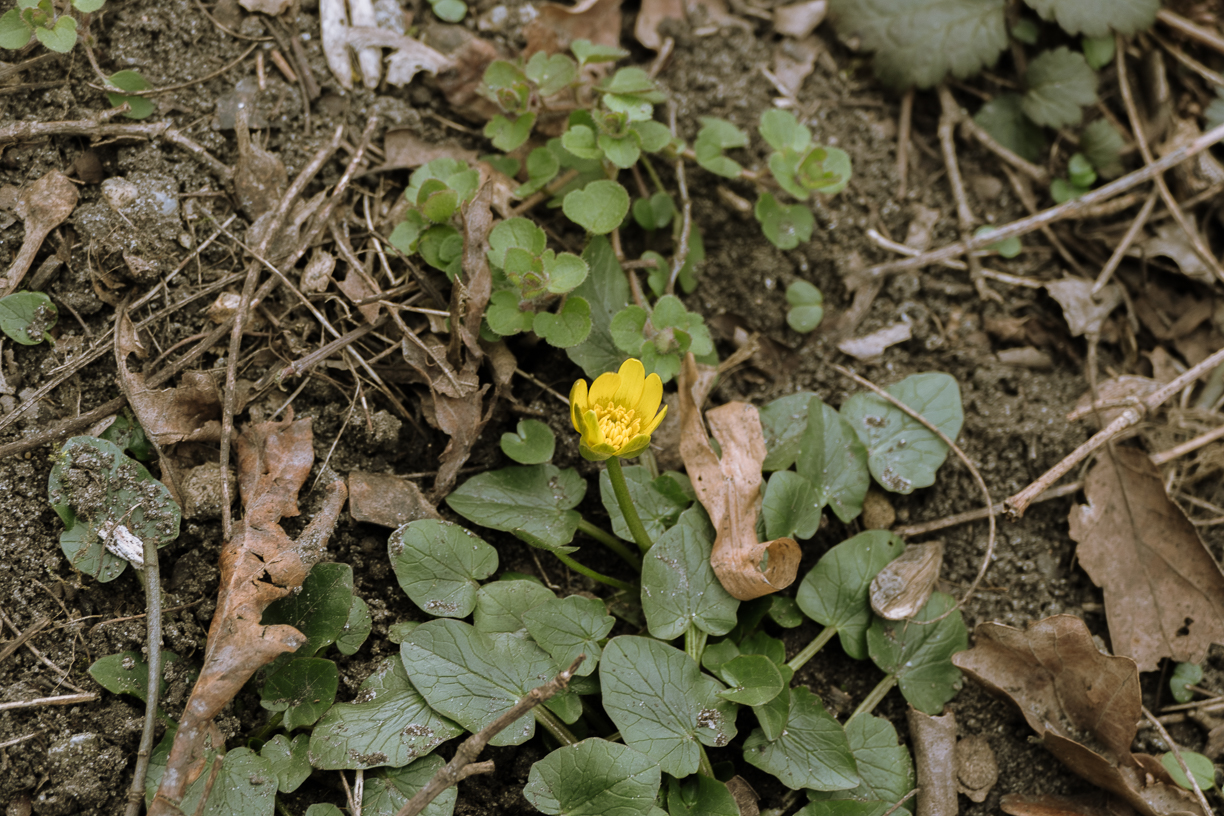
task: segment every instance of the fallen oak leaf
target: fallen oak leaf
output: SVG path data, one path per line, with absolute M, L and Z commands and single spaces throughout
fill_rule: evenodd
M 1181 509 L 1167 497 L 1159 471 L 1142 450 L 1117 444 L 1098 458 L 1085 479 L 1084 491 L 1089 503 L 1074 505 L 1069 516 L 1071 538 L 1078 542 L 1077 555 L 1088 576 L 1103 589 L 1107 620 L 1114 652 L 1135 660 L 1141 672 L 1157 670 L 1160 659 L 1167 656 L 1178 662 L 1201 663 L 1211 643 L 1224 643 L 1224 574 Z
M 761 508 L 762 464 L 766 455 L 764 435 L 756 407 L 746 403 L 730 402 L 706 413 L 712 433 L 721 446 L 721 458 L 713 451 L 703 424 L 699 407 L 708 385 L 698 385 L 700 376 L 695 358 L 690 352 L 685 358 L 679 380 L 681 427 L 680 452 L 698 499 L 709 514 L 716 531 L 711 557 L 711 565 L 724 588 L 738 600 L 749 600 L 784 589 L 795 580 L 801 555 L 798 543 L 793 538 L 780 538 L 766 542 L 757 542 L 756 520 Z
M 307 641 L 303 634 L 289 625 L 262 625 L 263 610 L 301 585 L 313 565 L 320 560 L 347 494 L 343 479 L 336 479 L 327 487 L 323 507 L 295 542 L 280 528 L 279 519 L 298 515 L 297 496 L 309 473 L 314 458 L 310 420 L 288 420 L 249 425 L 237 439 L 239 483 L 245 515 L 223 547 L 220 559 L 221 578 L 217 607 L 209 633 L 203 667 L 184 710 L 156 797 L 149 809 L 149 816 L 176 815 L 188 785 L 204 766 L 205 744 L 213 719 L 257 670 L 281 654 L 295 650 Z
M 1202 812 L 1190 794 L 1176 786 L 1154 757 L 1130 753 L 1142 707 L 1137 667 L 1132 659 L 1100 653 L 1082 619 L 1062 614 L 1029 624 L 1027 632 L 997 623 L 980 623 L 975 631 L 975 647 L 952 656 L 953 664 L 995 693 L 1012 701 L 1049 751 L 1079 776 L 1123 799 L 1144 816 L 1157 816 L 1177 811 Z

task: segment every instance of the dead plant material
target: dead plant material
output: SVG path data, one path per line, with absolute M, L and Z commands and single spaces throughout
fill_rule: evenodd
M 976 803 L 983 803 L 998 780 L 998 766 L 994 752 L 985 735 L 975 734 L 963 738 L 956 743 L 957 791 Z
M 698 367 L 692 353 L 685 358 L 679 381 L 681 424 L 680 452 L 698 499 L 707 511 L 716 531 L 710 563 L 723 586 L 736 599 L 749 600 L 784 589 L 795 580 L 801 555 L 798 543 L 789 537 L 766 542 L 757 542 L 756 522 L 761 506 L 762 464 L 766 455 L 764 436 L 757 408 L 747 403 L 731 402 L 707 412 L 706 417 L 722 451 L 721 460 L 711 447 L 699 408 L 709 387 L 700 384 Z
M 49 233 L 63 222 L 74 210 L 79 197 L 76 187 L 64 174 L 53 170 L 26 187 L 15 203 L 15 213 L 25 221 L 25 235 L 20 249 L 0 285 L 0 297 L 11 294 L 19 285 L 31 266 L 36 255 Z
M 355 521 L 393 528 L 398 528 L 412 521 L 423 519 L 437 519 L 441 518 L 419 487 L 413 482 L 398 476 L 355 471 L 348 473 L 349 513 Z
M 527 42 L 524 56 L 529 56 L 535 52 L 560 53 L 566 50 L 575 39 L 586 39 L 597 45 L 620 46 L 622 0 L 581 0 L 577 5 L 567 6 L 548 2 L 539 4 L 539 16 L 525 27 L 523 32 Z
M 1099 457 L 1085 479 L 1084 490 L 1088 504 L 1073 506 L 1069 517 L 1071 537 L 1078 542 L 1078 558 L 1091 579 L 1103 589 L 1108 624 L 1114 652 L 1134 660 L 1141 671 L 1156 671 L 1163 656 L 1181 662 L 1202 662 L 1211 644 L 1224 642 L 1224 575 L 1203 543 L 1197 531 L 1178 506 L 1168 498 L 1159 472 L 1146 454 L 1135 448 L 1118 445 Z
M 1006 794 L 1000 798 L 1000 809 L 1011 816 L 1133 816 L 1135 810 L 1118 798 L 1100 792 L 1078 796 Z
M 913 617 L 924 607 L 935 587 L 942 565 L 944 546 L 940 540 L 918 544 L 908 544 L 902 554 L 883 568 L 871 581 L 869 598 L 871 607 L 875 613 L 888 620 L 901 620 Z
M 297 497 L 314 460 L 310 420 L 288 420 L 249 425 L 238 438 L 238 475 L 245 516 L 223 547 L 220 559 L 221 578 L 218 603 L 210 630 L 202 669 L 184 711 L 161 784 L 149 810 L 150 816 L 173 816 L 189 784 L 204 770 L 205 740 L 213 719 L 256 671 L 283 653 L 294 651 L 306 641 L 297 629 L 286 625 L 263 626 L 260 622 L 265 608 L 301 585 L 313 565 L 320 560 L 346 497 L 344 481 L 338 478 L 327 487 L 323 508 L 294 542 L 279 525 L 280 519 L 299 515 Z
M 233 177 L 235 193 L 239 206 L 253 222 L 277 207 L 288 181 L 286 169 L 280 159 L 251 140 L 248 125 L 251 106 L 242 106 L 235 123 L 239 155 Z
M 956 816 L 958 809 L 955 760 L 956 733 L 957 729 L 954 713 L 950 711 L 940 716 L 930 716 L 910 706 L 907 711 L 907 719 L 913 744 L 917 783 L 919 790 L 917 798 L 917 816 Z
M 415 168 L 438 158 L 453 158 L 465 162 L 476 161 L 478 153 L 453 143 L 441 144 L 423 139 L 410 128 L 400 128 L 392 130 L 388 130 L 384 138 L 384 164 L 375 171 L 410 168 Z
M 1154 756 L 1130 753 L 1142 709 L 1138 673 L 1134 660 L 1099 653 L 1086 624 L 1078 618 L 1062 615 L 1031 623 L 1027 631 L 988 622 L 975 628 L 975 648 L 952 656 L 953 663 L 992 691 L 1013 701 L 1048 750 L 1077 775 L 1121 798 L 1145 816 L 1185 811 L 1203 815 L 1195 799 L 1174 783 Z
M 1119 286 L 1107 285 L 1094 294 L 1094 283 L 1082 279 L 1068 277 L 1061 280 L 1047 284 L 1045 288 L 1061 307 L 1069 329 L 1073 336 L 1087 335 L 1091 337 L 1100 335 L 1104 322 L 1116 307 L 1123 303 L 1123 294 Z

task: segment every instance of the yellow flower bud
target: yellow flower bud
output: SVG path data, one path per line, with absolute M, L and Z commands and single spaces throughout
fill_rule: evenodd
M 639 455 L 649 445 L 650 436 L 666 415 L 666 406 L 659 410 L 662 397 L 662 383 L 657 373 L 646 376 L 642 363 L 637 359 L 630 358 L 623 363 L 617 373 L 605 373 L 596 378 L 589 390 L 585 379 L 576 381 L 570 393 L 571 418 L 575 430 L 581 434 L 580 453 L 588 460 L 603 461 L 615 456 L 629 458 Z

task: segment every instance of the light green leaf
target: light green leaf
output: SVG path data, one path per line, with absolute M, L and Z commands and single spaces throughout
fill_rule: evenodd
M 1200 665 L 1192 663 L 1182 662 L 1177 664 L 1169 680 L 1169 686 L 1171 694 L 1176 702 L 1183 704 L 1190 702 L 1194 697 L 1194 693 L 1189 687 L 1200 683 L 1203 678 L 1203 672 Z M 93 675 L 93 666 L 89 670 Z
M 1104 37 L 1116 32 L 1128 35 L 1150 28 L 1160 7 L 1160 0 L 1024 0 L 1046 20 L 1056 19 L 1060 27 L 1069 34 L 1085 34 L 1092 37 Z
M 634 636 L 619 636 L 606 645 L 600 665 L 600 681 L 605 711 L 620 730 L 626 744 L 644 753 L 665 772 L 680 777 L 694 773 L 698 767 L 700 750 L 697 743 L 718 747 L 726 745 L 736 734 L 735 724 L 736 706 L 718 697 L 723 685 L 701 672 L 697 664 L 688 655 L 657 640 Z
M 490 329 L 501 336 L 508 336 L 531 330 L 534 324 L 535 312 L 528 310 L 523 310 L 520 305 L 520 293 L 514 290 L 507 289 L 492 293 L 485 315 Z
M 35 27 L 35 37 L 47 48 L 58 53 L 69 53 L 75 45 L 77 38 L 77 22 L 72 16 L 65 14 L 57 18 L 52 28 Z
M 529 219 L 521 217 L 515 217 L 500 222 L 489 232 L 489 248 L 487 256 L 491 264 L 500 268 L 505 266 L 506 252 L 512 248 L 524 249 L 532 258 L 541 255 L 547 246 L 547 235 Z
M 860 660 L 867 656 L 866 632 L 872 617 L 868 598 L 871 581 L 880 570 L 904 551 L 904 542 L 888 531 L 870 530 L 859 534 L 829 550 L 803 579 L 796 594 L 796 601 L 804 614 L 823 625 L 836 628 L 844 650 L 852 657 Z
M 592 329 L 591 310 L 587 301 L 580 296 L 572 295 L 566 298 L 560 312 L 554 313 L 545 311 L 536 313 L 533 323 L 534 332 L 551 345 L 558 348 L 570 348 L 584 341 L 589 335 Z
M 580 64 L 584 66 L 590 63 L 616 61 L 628 56 L 630 52 L 616 46 L 602 45 L 596 45 L 585 39 L 577 39 L 570 44 L 570 49 L 578 59 Z
M 543 464 L 551 460 L 555 449 L 556 436 L 547 424 L 537 419 L 525 419 L 518 421 L 515 433 L 504 433 L 500 440 L 501 449 L 507 456 L 518 463 L 528 465 Z
M 384 660 L 362 684 L 353 703 L 334 704 L 313 729 L 310 738 L 310 758 L 313 766 L 322 769 L 365 769 L 384 765 L 398 767 L 428 754 L 444 742 L 462 733 L 462 729 L 433 710 L 409 680 L 401 658 L 397 655 Z
M 1024 113 L 1022 96 L 1014 93 L 1004 93 L 987 102 L 974 117 L 974 121 L 991 135 L 998 143 L 1031 162 L 1040 161 L 1045 153 L 1047 143 L 1043 130 Z
M 552 250 L 545 250 L 541 257 L 544 271 L 548 278 L 548 291 L 554 294 L 562 294 L 570 292 L 584 281 L 589 271 L 586 263 L 581 257 L 568 252 L 554 254 Z
M 749 140 L 747 134 L 728 121 L 711 117 L 700 117 L 702 125 L 694 144 L 694 150 L 697 163 L 709 172 L 728 178 L 737 178 L 743 169 L 739 163 L 725 156 L 723 152 L 727 149 L 746 146 Z
M 466 15 L 468 9 L 466 4 L 461 0 L 435 0 L 431 3 L 431 7 L 435 15 L 445 22 L 452 23 L 458 23 L 462 21 Z
M 551 599 L 525 612 L 522 619 L 530 635 L 553 659 L 558 667 L 567 668 L 581 654 L 587 655 L 576 672 L 576 676 L 589 676 L 597 666 L 602 652 L 599 641 L 606 637 L 616 622 L 608 613 L 605 603 L 597 599 L 570 596 L 564 599 Z
M 1211 790 L 1215 784 L 1215 767 L 1210 758 L 1193 751 L 1181 750 L 1181 756 L 1201 790 Z M 1178 762 L 1176 756 L 1170 751 L 1161 756 L 1161 764 L 1179 786 L 1190 791 L 1193 786 Z
M 573 60 L 562 54 L 549 55 L 543 51 L 537 51 L 528 61 L 525 67 L 526 76 L 536 84 L 540 97 L 546 98 L 560 92 L 577 79 L 578 73 L 577 66 Z
M 1082 41 L 1081 46 L 1086 60 L 1091 68 L 1098 71 L 1110 63 L 1113 59 L 1116 47 L 1115 40 L 1111 34 L 1101 37 L 1085 37 Z
M 149 90 L 153 87 L 141 74 L 132 70 L 123 70 L 112 75 L 107 79 L 107 84 L 127 93 L 108 92 L 108 101 L 114 108 L 126 102 L 130 105 L 131 110 L 124 114 L 125 117 L 138 120 L 147 118 L 157 111 L 157 106 L 152 100 L 142 96 L 129 95 L 134 92 Z
M 12 50 L 23 48 L 34 34 L 33 29 L 22 19 L 20 10 L 15 8 L 7 11 L 0 17 L 0 48 Z
M 842 407 L 841 412 L 867 449 L 869 468 L 876 481 L 891 492 L 909 494 L 916 488 L 930 486 L 949 449 L 941 439 L 921 424 L 882 398 L 872 393 L 855 393 Z M 885 390 L 893 396 L 935 425 L 951 440 L 955 440 L 964 422 L 959 388 L 955 379 L 947 374 L 932 372 L 912 375 Z
M 314 724 L 333 704 L 338 687 L 339 677 L 336 664 L 330 660 L 312 657 L 292 657 L 270 675 L 260 690 L 261 704 L 267 710 L 284 713 L 283 725 L 286 731 Z
M 407 766 L 367 775 L 362 800 L 362 816 L 395 816 L 411 797 L 421 790 L 446 763 L 441 757 L 429 756 L 418 760 Z M 457 799 L 458 791 L 457 786 L 450 786 L 435 798 L 422 812 L 422 816 L 452 816 Z
M 1071 156 L 1068 162 L 1068 169 L 1069 181 L 1077 187 L 1088 188 L 1096 181 L 1097 175 L 1090 161 L 1081 153 L 1077 152 Z
M 680 519 L 680 515 L 693 501 L 680 490 L 671 476 L 663 475 L 652 481 L 648 469 L 643 466 L 625 466 L 623 471 L 631 499 L 651 540 L 656 540 Z M 624 541 L 632 541 L 633 537 L 614 492 L 610 477 L 605 469 L 599 474 L 601 500 L 611 519 L 613 532 Z
M 499 580 L 485 585 L 479 589 L 473 621 L 476 629 L 485 634 L 510 633 L 519 632 L 525 629 L 523 615 L 534 608 L 555 599 L 553 592 L 535 581 L 521 580 Z
M 826 800 L 850 799 L 862 802 L 898 802 L 915 787 L 914 765 L 908 750 L 898 742 L 898 736 L 892 724 L 884 718 L 864 713 L 855 716 L 846 724 L 845 730 L 862 782 L 856 789 L 831 793 L 808 792 L 813 801 Z
M 564 199 L 562 207 L 564 213 L 570 220 L 597 235 L 607 234 L 620 225 L 628 212 L 630 203 L 627 191 L 618 182 L 611 180 L 593 181 L 583 189 L 571 191 Z
M 590 305 L 592 330 L 587 339 L 578 345 L 566 349 L 567 357 L 582 368 L 587 377 L 594 378 L 603 373 L 616 370 L 625 358 L 613 340 L 610 329 L 613 317 L 628 304 L 630 297 L 628 281 L 606 237 L 596 236 L 590 240 L 582 255 L 590 271 L 587 278 L 571 295 L 583 297 Z
M 776 151 L 790 150 L 801 153 L 807 150 L 811 143 L 811 134 L 807 127 L 801 124 L 792 112 L 772 108 L 761 114 L 759 132 L 769 145 Z
M 598 134 L 597 142 L 606 159 L 618 168 L 626 169 L 634 165 L 641 156 L 640 138 L 636 132 L 631 130 L 621 135 L 615 135 L 607 133 Z
M 1040 54 L 1030 62 L 1025 75 L 1026 92 L 1021 103 L 1024 111 L 1035 123 L 1056 128 L 1080 123 L 1082 116 L 1082 106 L 1093 105 L 1097 100 L 1098 76 L 1088 65 L 1083 55 L 1064 46 Z
M 532 112 L 527 112 L 511 118 L 500 114 L 494 116 L 486 125 L 484 129 L 484 134 L 499 151 L 510 152 L 516 150 L 525 143 L 530 136 L 536 120 L 536 114 Z
M 1008 258 L 1013 258 L 1020 254 L 1022 250 L 1022 245 L 1018 237 L 1014 236 L 990 245 L 989 249 L 996 251 L 1001 257 Z M 983 236 L 987 236 L 991 233 L 996 231 L 995 227 L 985 225 L 976 229 L 974 233 L 975 238 Z
M 1101 177 L 1108 180 L 1121 176 L 1124 170 L 1121 160 L 1121 152 L 1124 145 L 1122 136 L 1107 119 L 1102 118 L 1089 123 L 1084 129 L 1081 135 L 1080 149 L 1088 159 Z
M 664 228 L 670 223 L 675 211 L 675 206 L 671 196 L 663 192 L 657 192 L 649 198 L 640 198 L 633 202 L 633 213 L 635 221 L 644 229 L 653 230 Z
M 527 159 L 526 164 L 528 176 L 528 181 L 519 187 L 514 193 L 515 197 L 524 198 L 535 193 L 555 178 L 560 170 L 560 163 L 556 155 L 546 147 L 540 147 L 532 150 Z
M 1089 192 L 1089 188 L 1079 187 L 1062 178 L 1056 178 L 1051 183 L 1050 190 L 1052 198 L 1056 204 L 1066 203 L 1068 201 L 1080 198 Z
M 566 546 L 572 541 L 581 517 L 573 508 L 581 502 L 586 490 L 586 481 L 573 469 L 560 470 L 551 464 L 506 468 L 477 475 L 449 494 L 446 500 L 451 509 L 473 522 L 490 528 L 512 533 L 532 546 L 556 552 L 568 553 L 578 548 Z
M 452 619 L 439 619 L 427 622 L 416 628 L 401 645 L 401 654 L 412 682 L 433 709 L 452 719 L 475 733 L 505 713 L 532 689 L 549 681 L 555 673 L 553 661 L 540 647 L 524 635 L 510 634 L 486 635 L 468 624 Z M 527 714 L 492 738 L 491 745 L 519 745 L 534 736 L 535 720 L 531 714 Z
M 630 128 L 638 134 L 642 150 L 651 153 L 659 152 L 673 140 L 671 134 L 667 127 L 660 122 L 651 120 L 631 122 Z
M 618 350 L 628 355 L 640 355 L 643 345 L 646 341 L 644 329 L 650 316 L 644 307 L 629 304 L 612 318 L 609 328 L 610 335 Z
M 961 686 L 961 673 L 951 662 L 952 655 L 968 648 L 968 635 L 959 610 L 955 610 L 955 600 L 946 594 L 935 592 L 920 613 L 910 620 L 890 621 L 875 617 L 867 633 L 868 650 L 872 659 L 882 671 L 896 676 L 900 690 L 909 704 L 930 715 L 938 715 Z M 937 623 L 922 625 L 945 614 L 950 610 L 954 610 Z
M 735 627 L 739 602 L 722 587 L 710 564 L 710 560 L 714 531 L 703 509 L 695 507 L 684 512 L 679 522 L 664 534 L 655 538 L 655 544 L 643 559 L 641 601 L 651 635 L 661 640 L 671 640 L 683 634 L 691 624 L 711 635 L 723 635 Z
M 792 307 L 787 314 L 787 323 L 795 332 L 808 333 L 818 327 L 823 317 L 823 294 L 814 286 L 805 280 L 797 279 L 788 286 L 786 294 L 787 301 Z
M 58 313 L 50 298 L 42 292 L 22 291 L 0 298 L 0 331 L 16 342 L 23 345 L 36 345 L 50 338 L 48 331 L 57 323 Z
M 762 193 L 754 208 L 754 215 L 762 227 L 763 234 L 779 249 L 788 250 L 810 240 L 815 222 L 812 212 L 806 204 L 781 205 L 772 194 L 766 191 Z
M 92 13 L 101 9 L 105 4 L 106 0 L 73 0 L 72 5 L 79 11 L 83 13 Z
M 277 777 L 270 762 L 247 748 L 236 748 L 226 753 L 203 810 L 203 816 L 273 816 L 277 786 Z
M 740 816 L 740 809 L 725 783 L 713 778 L 701 775 L 694 775 L 683 781 L 673 778 L 669 779 L 667 803 L 668 807 L 668 816 Z
M 580 158 L 584 159 L 597 160 L 602 158 L 603 152 L 597 143 L 596 132 L 592 127 L 580 124 L 573 124 L 561 135 L 561 144 L 567 151 Z
M 839 148 L 820 145 L 809 151 L 796 168 L 795 175 L 797 182 L 805 189 L 825 195 L 832 196 L 844 190 L 852 176 L 852 164 L 849 154 Z
M 719 693 L 721 697 L 743 705 L 762 706 L 779 695 L 785 685 L 782 674 L 776 664 L 764 655 L 740 655 L 721 665 L 719 672 L 722 679 L 728 684 L 729 688 Z
M 949 71 L 959 78 L 967 78 L 995 61 L 1008 44 L 1005 16 L 1006 0 L 877 0 L 868 4 L 856 0 L 831 0 L 830 15 L 840 37 L 860 36 L 864 47 L 875 52 L 874 67 L 877 75 L 886 83 L 898 88 L 910 87 L 929 88 L 941 82 Z
M 661 782 L 660 768 L 647 756 L 630 747 L 595 738 L 591 738 L 556 750 L 533 765 L 523 795 L 540 812 L 562 816 L 631 816 L 650 813 Z
M 277 734 L 263 746 L 259 754 L 270 763 L 272 771 L 276 776 L 278 791 L 285 793 L 290 793 L 296 790 L 310 775 L 312 771 L 308 754 L 309 736 L 305 734 L 299 734 L 290 741 L 285 735 Z
M 808 788 L 816 790 L 843 790 L 853 788 L 860 782 L 852 752 L 843 728 L 827 711 L 820 700 L 805 687 L 791 688 L 789 710 L 785 728 L 776 740 L 767 740 L 761 729 L 755 729 L 746 740 L 743 751 L 746 762 L 776 776 L 783 784 L 793 789 Z
M 790 470 L 774 472 L 765 486 L 761 513 L 765 523 L 765 532 L 768 540 L 786 537 L 801 539 L 810 539 L 819 527 L 823 503 L 819 498 L 813 485 L 808 479 Z
M 821 506 L 828 505 L 841 521 L 848 523 L 861 513 L 863 501 L 870 484 L 867 451 L 848 422 L 835 410 L 814 397 L 809 404 L 796 462 L 796 471 L 812 483 Z
M 372 630 L 372 620 L 369 608 L 365 601 L 354 594 L 351 604 L 347 620 L 336 642 L 337 649 L 344 655 L 351 655 L 356 653 L 365 642 Z

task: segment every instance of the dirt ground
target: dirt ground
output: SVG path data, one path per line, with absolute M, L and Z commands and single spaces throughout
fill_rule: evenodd
M 726 205 L 709 173 L 691 171 L 695 222 L 705 235 L 706 259 L 688 306 L 711 321 L 722 357 L 734 351 L 736 327 L 762 334 L 772 352 L 724 376 L 713 399 L 764 402 L 805 388 L 836 407 L 856 388 L 823 364 L 827 354 L 842 360 L 821 333 L 805 338 L 786 328 L 785 288 L 798 277 L 812 282 L 824 292 L 827 321 L 851 305 L 843 277 L 860 265 L 892 259 L 864 234 L 872 227 L 900 241 L 918 204 L 943 214 L 932 235 L 934 246 L 957 239 L 954 205 L 936 152 L 911 151 L 907 194 L 897 197 L 896 139 L 900 97 L 883 89 L 825 25 L 816 31 L 825 52 L 797 97 L 818 141 L 843 147 L 852 157 L 855 175 L 845 193 L 817 204 L 814 239 L 787 253 L 768 244 L 754 220 Z M 905 318 L 913 323 L 913 338 L 855 371 L 885 386 L 915 371 L 947 371 L 960 383 L 966 416 L 960 442 L 979 467 L 996 502 L 1022 488 L 1089 436 L 1089 428 L 1063 419 L 1086 389 L 1084 343 L 1067 335 L 1059 306 L 1042 291 L 998 284 L 1003 303 L 980 301 L 964 272 L 936 267 L 890 279 L 858 327 L 860 335 Z M 0 459 L 0 611 L 22 632 L 45 617 L 53 622 L 31 640 L 40 656 L 22 647 L 0 661 L 0 703 L 98 688 L 85 671 L 97 657 L 144 647 L 143 592 L 131 570 L 105 586 L 73 572 L 57 545 L 62 524 L 46 500 L 53 447 Z M 58 250 L 62 263 L 44 288 L 62 308 L 55 346 L 3 346 L 4 412 L 8 412 L 107 328 L 114 311 L 98 299 L 90 276 L 91 248 L 141 240 L 169 257 L 171 269 L 201 238 L 199 214 L 228 212 L 223 185 L 202 165 L 170 144 L 126 141 L 92 147 L 100 175 L 162 185 L 178 202 L 177 214 L 161 232 L 104 224 L 99 184 L 82 183 L 76 214 L 39 255 L 34 269 Z M 0 746 L 0 768 L 0 799 L 11 816 L 117 813 L 122 805 L 141 729 L 142 706 L 104 691 L 97 703 L 0 712 Z M 483 139 L 442 123 L 453 114 L 430 82 L 341 93 L 321 57 L 315 2 L 303 0 L 282 18 L 290 30 L 312 33 L 303 43 L 324 95 L 312 104 L 309 132 L 299 91 L 270 68 L 255 107 L 269 125 L 260 137 L 294 175 L 338 123 L 346 125 L 352 143 L 371 112 L 431 140 L 449 139 L 484 152 Z M 1015 625 L 1061 613 L 1082 616 L 1095 633 L 1106 636 L 1100 593 L 1077 566 L 1066 520 L 1071 497 L 1035 506 L 1020 523 L 1001 523 L 995 557 L 982 588 L 963 611 L 968 625 L 993 620 Z M 757 21 L 700 38 L 684 24 L 672 27 L 676 52 L 659 79 L 676 103 L 681 136 L 694 138 L 700 116 L 725 117 L 750 132 L 775 92 L 758 67 L 769 62 L 775 40 L 769 25 Z M 207 74 L 239 56 L 250 44 L 220 31 L 193 0 L 111 0 L 95 32 L 97 57 L 106 70 L 135 67 L 156 87 Z M 325 459 L 336 472 L 430 473 L 447 439 L 419 422 L 344 423 L 351 399 L 340 375 L 310 379 L 293 402 L 296 415 L 314 419 L 316 473 Z M 1003 793 L 1080 792 L 1088 788 L 1035 743 L 1019 714 L 968 683 L 952 703 L 962 735 L 984 734 L 997 754 L 1001 776 L 985 803 L 960 802 L 968 815 L 996 813 Z M 381 658 L 399 651 L 386 637 L 389 625 L 421 617 L 396 584 L 385 555 L 386 529 L 343 516 L 329 547 L 329 559 L 353 565 L 356 587 L 373 612 L 374 632 L 356 656 L 341 659 L 340 700 L 348 700 Z M 215 604 L 221 529 L 216 515 L 184 521 L 180 538 L 161 554 L 166 597 L 165 647 L 186 657 L 201 656 Z M 22 82 L 51 85 L 0 95 L 0 121 L 82 119 L 108 107 L 81 48 L 24 73 Z M 159 110 L 224 163 L 236 160 L 235 132 L 215 126 L 215 114 L 254 81 L 254 56 L 220 77 L 159 97 Z M 531 764 L 546 752 L 539 739 L 522 747 L 489 750 L 498 772 L 462 783 L 456 814 L 534 813 L 521 794 Z M 468 466 L 480 469 L 505 462 L 494 441 L 524 415 L 543 417 L 559 435 L 555 464 L 588 473 L 560 404 L 529 380 L 514 380 L 521 410 L 500 407 Z M 12 441 L 119 395 L 109 354 L 54 391 L 0 440 Z M 899 524 L 930 520 L 983 505 L 967 470 L 950 459 L 933 488 L 891 498 Z M 828 648 L 796 676 L 843 716 L 876 682 L 875 670 Z M 54 169 L 69 170 L 91 146 L 81 137 L 57 137 L 8 147 L 0 157 L 0 185 L 21 186 Z M 1025 215 L 993 156 L 962 142 L 960 157 L 978 215 L 1000 224 Z M 1025 317 L 1047 332 L 1052 366 L 1042 371 L 1001 364 L 994 353 L 1008 343 L 987 328 Z M 986 524 L 978 521 L 941 532 L 948 556 L 941 576 L 953 592 L 972 580 L 985 550 Z M 509 536 L 485 531 L 506 568 L 539 575 L 576 591 L 593 587 Z M 217 241 L 169 287 L 174 300 L 243 266 L 230 241 Z M 511 342 L 522 369 L 564 394 L 579 371 L 563 355 Z M 206 297 L 153 328 L 158 353 L 209 329 Z M 247 691 L 218 722 L 233 746 L 266 719 L 255 692 Z M 997 268 L 1049 281 L 1061 275 L 1062 261 L 1035 238 L 1031 250 Z M 320 772 L 284 802 L 293 814 L 316 802 L 345 803 L 336 775 Z M 805 548 L 801 576 L 830 547 L 857 531 L 832 519 Z M 932 94 L 919 94 L 914 105 L 914 139 L 933 146 L 939 104 Z M 24 235 L 21 221 L 0 218 L 0 268 L 10 264 Z M 776 780 L 748 769 L 762 808 L 779 806 L 786 791 Z M 400 169 L 360 180 L 364 189 L 402 189 L 408 173 Z M 878 710 L 906 737 L 903 701 L 895 691 Z M 164 708 L 180 712 L 190 687 L 172 676 Z M 246 360 L 242 377 L 255 380 L 278 361 L 266 354 Z M 1131 361 L 1109 342 L 1101 348 L 1101 365 L 1124 371 Z M 784 635 L 792 654 L 814 635 L 818 626 L 809 623 Z M 1224 533 L 1211 526 L 1203 531 L 1214 556 L 1224 557 Z M 260 16 L 240 14 L 238 32 L 262 37 Z M 224 377 L 225 349 L 217 346 L 201 365 Z M 261 404 L 274 411 L 300 383 L 291 381 Z M 327 165 L 315 186 L 336 181 L 345 155 Z M 1206 663 L 1208 688 L 1224 668 L 1218 649 Z M 604 515 L 593 490 L 580 509 L 592 519 Z M 1203 736 L 1187 726 L 1173 734 L 1193 748 Z M 615 575 L 621 567 L 592 553 L 591 565 Z M 1155 705 L 1160 678 L 1145 677 L 1148 705 Z M 304 496 L 305 519 L 319 500 L 319 491 Z M 271 311 L 286 312 L 290 303 L 278 294 Z M 738 742 L 711 757 L 738 756 Z M 1138 748 L 1161 751 L 1141 732 Z M 632 61 L 645 64 L 652 55 L 638 48 Z M 633 43 L 630 12 L 622 41 Z M 470 20 L 495 5 L 482 0 Z

